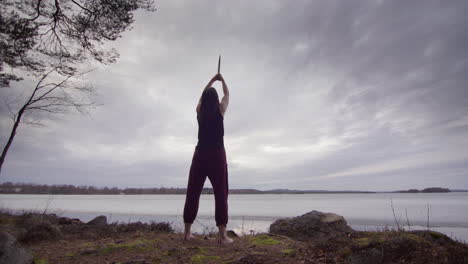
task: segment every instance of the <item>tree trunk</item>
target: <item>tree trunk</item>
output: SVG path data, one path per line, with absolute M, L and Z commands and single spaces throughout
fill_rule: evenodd
M 8 141 L 3 150 L 2 154 L 0 158 L 0 175 L 1 173 L 2 167 L 5 160 L 5 158 L 10 147 L 12 143 L 16 133 L 16 131 L 18 127 L 21 120 L 21 118 L 24 112 L 25 108 L 23 107 L 18 113 L 18 115 L 16 119 L 13 127 L 9 136 Z

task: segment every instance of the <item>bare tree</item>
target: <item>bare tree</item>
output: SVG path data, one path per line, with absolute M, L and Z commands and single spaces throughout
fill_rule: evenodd
M 153 0 L 18 0 L 14 1 L 0 1 L 0 88 L 7 89 L 12 81 L 21 81 L 26 76 L 32 76 L 37 79 L 36 85 L 31 88 L 31 92 L 16 112 L 7 104 L 13 119 L 13 126 L 0 158 L 0 172 L 17 130 L 24 117 L 38 112 L 55 113 L 64 113 L 72 109 L 82 111 L 87 107 L 93 105 L 92 101 L 82 99 L 94 92 L 93 87 L 80 84 L 79 77 L 84 73 L 82 69 L 85 62 L 90 62 L 100 64 L 109 64 L 115 62 L 118 57 L 117 51 L 103 44 L 113 41 L 120 37 L 123 32 L 129 29 L 134 20 L 133 14 L 137 10 L 155 11 Z
M 93 87 L 82 83 L 77 79 L 80 75 L 74 74 L 70 74 L 66 76 L 57 73 L 57 69 L 53 69 L 48 72 L 44 73 L 42 77 L 38 80 L 31 94 L 26 101 L 16 113 L 11 110 L 11 105 L 8 101 L 6 104 L 12 116 L 13 122 L 13 126 L 5 146 L 0 157 L 0 171 L 10 147 L 16 134 L 19 125 L 29 114 L 44 112 L 50 114 L 59 113 L 66 113 L 70 110 L 76 110 L 80 112 L 85 112 L 87 107 L 95 105 L 91 98 L 94 93 Z

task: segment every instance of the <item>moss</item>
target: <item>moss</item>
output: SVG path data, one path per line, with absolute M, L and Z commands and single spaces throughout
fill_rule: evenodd
M 99 253 L 102 254 L 107 254 L 116 250 L 121 249 L 147 249 L 146 244 L 146 240 L 138 240 L 125 244 L 119 244 L 111 243 L 109 244 L 105 247 L 100 249 Z
M 99 254 L 107 254 L 117 249 L 117 248 L 113 243 L 112 245 L 108 245 L 107 247 L 102 248 L 99 252 Z
M 265 252 L 254 251 L 251 252 L 252 254 L 265 255 Z
M 70 258 L 75 257 L 75 254 L 73 253 L 68 253 L 63 256 L 68 257 Z
M 406 233 L 402 233 L 401 236 L 409 240 L 410 240 L 421 243 L 425 242 L 427 241 L 423 238 L 419 236 L 412 234 Z
M 169 249 L 169 250 L 162 253 L 163 258 L 164 257 L 168 257 L 177 255 L 180 252 L 176 249 L 178 248 L 171 248 L 173 249 Z
M 194 254 L 191 258 L 192 263 L 203 263 L 215 261 L 219 261 L 222 259 L 218 256 L 209 256 L 205 255 L 209 252 L 208 248 L 204 247 L 192 247 L 194 248 L 190 248 L 190 249 L 195 251 L 195 256 Z
M 197 247 L 188 248 L 191 250 L 195 251 L 195 255 L 196 254 L 204 255 L 207 254 L 207 248 L 203 247 L 201 247 L 195 246 Z
M 296 254 L 296 250 L 294 249 L 285 249 L 281 251 L 283 254 L 288 255 L 294 255 Z
M 211 261 L 220 261 L 221 259 L 221 257 L 217 256 L 210 256 L 200 255 L 199 254 L 192 256 L 191 259 L 192 262 L 197 264 L 199 263 L 203 263 Z
M 47 260 L 36 258 L 34 260 L 34 264 L 48 264 Z
M 359 238 L 354 240 L 356 245 L 357 245 L 358 248 L 363 248 L 369 246 L 370 244 L 371 243 L 369 238 L 367 237 L 363 237 L 365 238 Z
M 250 240 L 253 244 L 261 246 L 266 245 L 273 245 L 280 244 L 280 241 L 273 239 L 267 235 L 265 234 L 260 234 L 262 235 L 255 236 L 250 238 Z
M 385 235 L 385 233 L 378 233 L 374 234 L 371 238 L 371 242 L 369 243 L 373 244 L 377 244 L 377 243 L 379 244 L 384 243 L 387 239 Z
M 342 257 L 347 257 L 352 254 L 352 250 L 348 247 L 345 247 L 340 250 L 340 255 L 344 256 Z
M 80 243 L 80 247 L 92 247 L 96 245 L 92 242 L 86 242 L 81 244 Z
M 430 230 L 427 232 L 432 238 L 439 239 L 444 239 L 449 238 L 446 235 L 439 232 L 434 231 Z
M 149 239 L 147 240 L 142 240 L 146 243 L 154 244 L 159 242 L 159 239 Z
M 388 234 L 380 232 L 363 232 L 363 234 L 366 234 L 366 237 L 363 237 L 355 239 L 354 240 L 355 245 L 359 248 L 364 248 L 370 246 L 370 245 L 381 244 L 388 240 Z

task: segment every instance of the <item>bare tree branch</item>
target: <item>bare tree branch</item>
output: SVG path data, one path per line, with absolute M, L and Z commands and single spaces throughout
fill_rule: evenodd
M 40 17 L 41 14 L 40 9 L 41 4 L 43 0 L 38 0 L 36 6 L 36 16 L 32 18 L 27 20 L 29 22 L 35 21 L 36 19 Z
M 62 77 L 55 69 L 45 74 L 39 81 L 33 93 L 29 100 L 25 103 L 24 112 L 31 113 L 35 111 L 39 111 L 53 113 L 65 113 L 69 111 L 69 108 L 73 108 L 80 112 L 82 112 L 85 107 L 93 106 L 95 104 L 89 100 L 85 101 L 79 100 L 76 95 L 70 94 L 71 91 L 75 91 L 82 94 L 89 96 L 93 94 L 93 88 L 76 82 L 71 79 L 75 76 L 73 75 Z M 59 77 L 63 79 L 58 82 L 53 81 L 47 82 L 47 78 L 55 78 Z M 56 73 L 57 76 L 51 76 L 52 73 Z M 42 91 L 42 93 L 38 93 L 38 91 Z
M 93 12 L 88 9 L 84 7 L 80 4 L 74 0 L 71 0 L 71 2 L 72 2 L 76 5 L 80 7 L 82 9 L 86 11 L 91 14 L 94 14 L 94 12 Z
M 0 1 L 0 8 L 8 7 L 11 12 L 2 12 L 0 16 L 0 43 L 2 57 L 0 61 L 0 87 L 8 87 L 11 81 L 18 81 L 22 80 L 21 76 L 34 76 L 38 79 L 30 94 L 16 113 L 10 106 L 11 102 L 6 102 L 9 112 L 13 114 L 14 123 L 0 157 L 0 172 L 6 156 L 21 122 L 34 123 L 30 118 L 34 115 L 41 116 L 41 113 L 65 113 L 72 109 L 84 113 L 86 108 L 96 104 L 90 100 L 94 92 L 93 87 L 80 83 L 79 78 L 83 73 L 80 68 L 86 60 L 90 60 L 100 63 L 107 64 L 115 62 L 118 54 L 115 50 L 103 44 L 117 39 L 124 32 L 131 29 L 130 25 L 134 22 L 133 13 L 137 10 L 155 11 L 152 0 L 89 0 L 85 1 L 75 0 L 60 0 L 20 2 L 24 0 Z M 6 68 L 20 72 L 6 72 Z

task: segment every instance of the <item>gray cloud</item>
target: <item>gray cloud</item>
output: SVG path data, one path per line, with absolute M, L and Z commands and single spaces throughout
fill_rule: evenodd
M 23 126 L 14 143 L 2 173 L 2 180 L 47 183 L 95 184 L 102 186 L 185 186 L 196 137 L 197 126 L 194 109 L 203 87 L 215 71 L 217 55 L 223 54 L 222 70 L 231 90 L 231 102 L 225 120 L 225 139 L 230 171 L 230 186 L 234 188 L 362 189 L 377 190 L 420 188 L 436 185 L 440 186 L 468 188 L 466 177 L 468 150 L 468 94 L 466 73 L 468 69 L 468 38 L 466 34 L 468 4 L 464 1 L 368 1 L 229 1 L 159 1 L 157 13 L 138 15 L 133 29 L 115 44 L 121 55 L 119 62 L 106 68 L 99 68 L 87 76 L 87 80 L 99 88 L 98 101 L 104 105 L 93 110 L 89 116 L 71 115 L 52 118 L 44 128 Z M 2 105 L 0 118 L 1 138 L 4 143 L 10 124 L 7 118 L 7 109 Z M 11 97 L 12 90 L 1 89 L 1 97 Z

